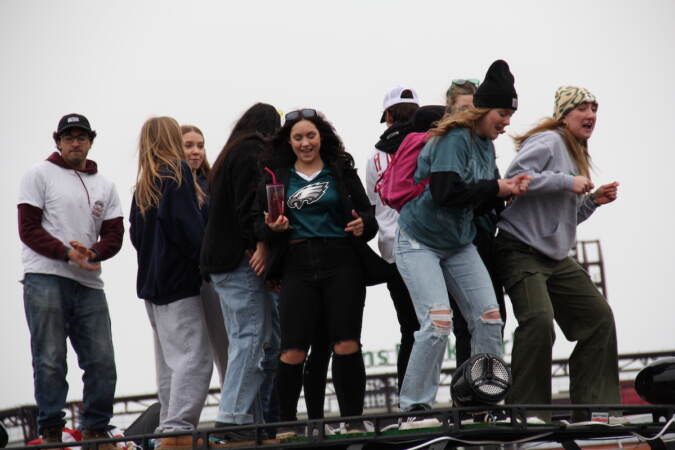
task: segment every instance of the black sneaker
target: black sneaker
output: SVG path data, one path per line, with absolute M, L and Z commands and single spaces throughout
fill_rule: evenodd
M 235 429 L 226 430 L 221 432 L 213 433 L 212 436 L 226 442 L 252 442 L 256 440 L 256 429 Z M 216 422 L 215 424 L 215 428 L 238 427 L 244 426 L 239 424 Z M 261 434 L 261 439 L 266 439 L 266 435 L 263 430 L 260 430 Z

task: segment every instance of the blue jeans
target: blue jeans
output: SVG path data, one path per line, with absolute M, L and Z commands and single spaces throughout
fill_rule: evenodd
M 82 429 L 99 430 L 106 428 L 112 415 L 116 381 L 116 374 L 109 313 L 103 290 L 86 287 L 76 281 L 55 275 L 29 273 L 24 276 L 24 307 L 31 337 L 31 345 L 35 395 L 38 408 L 38 426 L 40 431 L 50 427 L 57 427 L 65 425 L 63 410 L 68 392 L 66 348 L 66 338 L 70 338 L 71 344 L 77 354 L 79 367 L 84 371 L 83 380 L 84 387 L 81 419 Z
M 223 423 L 246 424 L 263 422 L 261 387 L 265 378 L 265 349 L 271 349 L 275 325 L 279 326 L 272 323 L 272 309 L 274 304 L 262 278 L 255 275 L 248 264 L 248 257 L 244 257 L 239 267 L 228 273 L 211 274 L 213 285 L 219 297 L 229 341 L 228 364 L 222 388 L 219 409 L 216 420 Z
M 436 396 L 440 379 L 441 366 L 447 345 L 448 336 L 452 328 L 452 313 L 447 291 L 455 298 L 462 314 L 467 321 L 471 335 L 471 354 L 481 353 L 502 354 L 501 320 L 499 316 L 499 309 L 490 277 L 473 244 L 450 250 L 441 250 L 430 248 L 408 236 L 403 230 L 399 230 L 396 239 L 395 251 L 397 267 L 410 293 L 420 325 L 419 331 L 415 332 L 415 340 L 400 395 L 400 408 L 406 412 L 416 406 L 430 407 Z

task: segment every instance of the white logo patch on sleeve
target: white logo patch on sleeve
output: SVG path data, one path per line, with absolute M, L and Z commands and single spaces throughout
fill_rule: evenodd
M 316 202 L 324 195 L 328 188 L 329 184 L 328 182 L 318 182 L 307 185 L 294 193 L 288 198 L 287 203 L 290 208 L 294 208 L 300 210 L 305 205 L 310 205 Z

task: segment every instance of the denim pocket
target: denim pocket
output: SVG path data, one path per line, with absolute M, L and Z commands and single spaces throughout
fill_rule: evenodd
M 419 242 L 415 240 L 406 233 L 404 231 L 402 228 L 399 228 L 399 233 L 397 238 L 401 248 L 404 250 L 408 247 L 414 250 L 418 250 L 422 247 Z

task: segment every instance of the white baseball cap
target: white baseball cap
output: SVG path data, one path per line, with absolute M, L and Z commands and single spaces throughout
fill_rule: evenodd
M 401 85 L 398 85 L 388 91 L 384 98 L 383 103 L 383 110 L 381 118 L 381 123 L 385 122 L 385 114 L 387 109 L 392 106 L 401 103 L 413 103 L 419 105 L 419 98 L 415 90 L 409 87 Z M 413 97 L 402 97 L 405 91 L 410 91 Z

